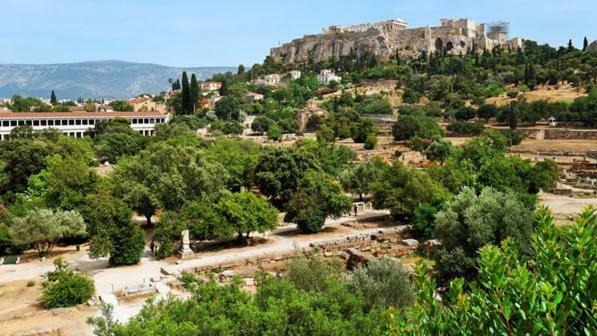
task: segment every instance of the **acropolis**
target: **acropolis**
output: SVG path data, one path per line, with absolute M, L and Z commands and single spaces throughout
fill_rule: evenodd
M 522 38 L 510 38 L 508 32 L 508 23 L 502 22 L 477 24 L 472 19 L 442 19 L 439 26 L 431 27 L 408 28 L 407 22 L 403 19 L 396 18 L 391 20 L 347 26 L 334 25 L 324 29 L 322 34 L 308 35 L 271 49 L 270 56 L 287 63 L 310 60 L 315 61 L 321 61 L 333 57 L 338 57 L 353 54 L 359 55 L 367 51 L 372 52 L 379 56 L 388 57 L 397 53 L 413 56 L 422 52 L 428 53 L 443 51 L 454 54 L 465 53 L 474 48 L 475 51 L 490 50 L 498 46 L 508 50 L 515 50 L 522 47 Z

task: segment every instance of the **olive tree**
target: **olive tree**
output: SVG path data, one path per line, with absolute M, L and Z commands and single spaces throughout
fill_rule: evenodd
M 78 212 L 72 211 L 55 211 L 47 209 L 30 210 L 24 217 L 14 218 L 11 224 L 10 229 L 11 236 L 16 244 L 32 244 L 39 253 L 40 257 L 48 255 L 53 249 L 58 241 L 63 238 L 82 236 L 86 234 L 86 226 L 82 217 Z

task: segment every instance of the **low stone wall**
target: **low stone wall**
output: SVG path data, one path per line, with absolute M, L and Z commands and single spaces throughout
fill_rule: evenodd
M 364 252 L 368 252 L 377 257 L 388 255 L 396 257 L 401 257 L 413 253 L 419 244 L 413 244 L 412 240 L 408 239 L 408 244 L 402 241 L 410 235 L 406 227 L 400 227 L 395 230 L 389 231 L 383 231 L 373 234 L 366 234 L 340 239 L 331 240 L 318 243 L 312 243 L 311 246 L 314 250 L 322 254 L 326 257 L 339 256 L 347 249 L 354 248 Z
M 350 237 L 326 240 L 311 244 L 308 248 L 289 251 L 285 253 L 271 254 L 267 254 L 238 260 L 234 262 L 229 262 L 198 267 L 186 271 L 203 275 L 214 273 L 222 273 L 229 270 L 253 268 L 261 266 L 268 269 L 268 266 L 277 265 L 281 267 L 288 261 L 301 254 L 306 255 L 316 255 L 326 257 L 341 257 L 343 251 L 349 248 L 355 248 L 361 251 L 370 253 L 377 258 L 384 255 L 390 255 L 396 257 L 401 257 L 413 253 L 417 247 L 412 243 L 413 239 L 407 239 L 409 244 L 402 241 L 406 238 L 410 236 L 409 228 L 404 226 L 385 229 L 381 229 L 377 232 L 373 234 L 360 234 Z
M 538 139 L 555 140 L 593 140 L 597 139 L 597 129 L 576 129 L 554 128 L 539 129 L 529 128 L 518 128 L 517 130 L 523 133 L 532 138 Z

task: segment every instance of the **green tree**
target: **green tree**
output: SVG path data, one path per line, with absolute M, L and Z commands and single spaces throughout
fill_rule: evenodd
M 412 219 L 413 211 L 419 206 L 425 204 L 435 204 L 445 197 L 446 192 L 442 186 L 434 182 L 427 173 L 405 167 L 401 162 L 397 161 L 393 165 L 386 168 L 380 176 L 379 180 L 372 185 L 373 197 L 373 202 L 376 208 L 385 209 L 389 209 L 394 217 L 400 219 Z
M 30 177 L 27 195 L 33 198 L 38 198 L 46 206 L 50 208 L 58 208 L 66 210 L 80 210 L 84 205 L 86 195 L 93 191 L 99 180 L 99 176 L 87 166 L 82 157 L 69 156 L 64 157 L 57 154 L 46 158 L 47 167 L 38 174 Z
M 58 103 L 56 95 L 54 91 L 54 90 L 51 91 L 50 104 L 54 106 L 55 105 Z
M 360 122 L 354 125 L 352 129 L 352 137 L 355 143 L 364 143 L 370 134 L 376 135 L 378 131 L 371 118 L 363 118 Z
M 219 137 L 204 151 L 206 160 L 212 163 L 218 163 L 225 167 L 230 176 L 226 183 L 227 189 L 235 192 L 240 191 L 242 187 L 250 187 L 253 181 L 253 173 L 263 149 L 254 141 L 228 137 Z
M 594 209 L 587 209 L 564 230 L 555 227 L 552 215 L 542 209 L 536 214 L 538 226 L 526 247 L 508 238 L 500 247 L 486 246 L 479 251 L 478 264 L 478 280 L 469 287 L 461 278 L 453 280 L 446 290 L 446 294 L 441 301 L 434 296 L 437 291 L 435 282 L 429 275 L 431 270 L 428 264 L 418 263 L 413 281 L 418 293 L 417 304 L 403 309 L 389 311 L 391 335 L 477 335 L 492 330 L 495 334 L 514 335 L 591 335 L 595 324 L 593 303 L 595 298 L 590 289 L 595 275 L 594 266 L 595 252 L 593 235 L 597 216 Z M 530 249 L 532 253 L 525 253 L 523 249 Z
M 245 66 L 242 64 L 241 64 L 238 66 L 237 75 L 244 75 L 245 73 Z
M 240 107 L 238 101 L 232 96 L 225 96 L 216 102 L 214 109 L 217 116 L 220 120 L 227 120 L 240 121 Z
M 586 51 L 587 48 L 589 43 L 588 44 L 588 40 L 586 36 L 585 36 L 583 40 L 583 48 L 582 50 L 583 52 Z
M 253 121 L 251 125 L 251 128 L 254 132 L 262 134 L 265 133 L 274 122 L 274 121 L 269 118 L 266 116 L 257 116 Z
M 396 141 L 408 140 L 414 137 L 425 138 L 431 138 L 443 135 L 443 131 L 435 119 L 423 116 L 402 115 L 393 126 L 392 131 L 393 136 Z
M 52 152 L 52 147 L 45 141 L 26 139 L 11 139 L 0 143 L 0 160 L 3 164 L 3 173 L 6 176 L 0 182 L 1 192 L 2 194 L 22 192 L 26 189 L 29 177 L 40 172 L 45 166 L 45 158 Z
M 308 170 L 319 168 L 317 164 L 316 159 L 312 154 L 294 149 L 274 148 L 265 152 L 259 160 L 255 168 L 255 183 L 259 189 L 263 194 L 279 200 L 284 203 L 289 200 L 291 196 L 297 188 L 300 181 Z
M 364 194 L 368 194 L 371 190 L 372 184 L 379 179 L 386 165 L 381 159 L 375 158 L 372 160 L 368 160 L 355 165 L 344 171 L 339 176 L 339 180 L 345 190 L 359 196 L 359 199 L 362 200 Z
M 123 199 L 128 206 L 139 214 L 145 216 L 147 227 L 152 225 L 151 217 L 155 215 L 159 206 L 159 201 L 154 194 L 150 191 L 148 187 L 137 182 L 133 182 L 123 187 L 125 191 Z
M 268 139 L 273 140 L 271 141 L 276 141 L 280 142 L 282 140 L 283 134 L 283 130 L 279 127 L 277 123 L 274 122 L 268 126 L 267 133 Z
M 144 250 L 145 236 L 138 223 L 133 221 L 131 211 L 122 200 L 111 195 L 110 185 L 102 184 L 97 188 L 95 193 L 87 195 L 87 206 L 85 210 L 85 215 L 88 225 L 88 233 L 91 241 L 90 248 L 90 257 L 95 258 L 109 256 L 109 263 L 112 265 L 129 265 L 137 263 L 140 259 Z
M 198 101 L 199 103 L 200 90 L 196 75 L 193 73 L 191 76 L 189 97 L 190 101 L 190 105 L 192 113 L 191 112 L 192 115 L 197 107 Z
M 231 238 L 235 231 L 226 221 L 220 213 L 219 209 L 209 202 L 201 201 L 203 202 L 188 202 L 178 211 L 169 211 L 160 216 L 160 220 L 153 237 L 159 244 L 158 255 L 162 257 L 168 256 L 174 253 L 175 242 L 179 242 L 181 238 L 181 232 L 184 230 L 189 230 L 191 240 L 201 242 L 221 238 Z
M 193 106 L 191 99 L 191 91 L 188 77 L 186 71 L 183 71 L 182 75 L 181 102 L 181 114 L 185 115 L 192 114 L 192 110 Z
M 137 153 L 146 146 L 147 139 L 131 128 L 128 119 L 117 118 L 106 122 L 98 122 L 95 126 L 95 136 L 94 141 L 96 154 L 102 159 L 114 163 L 123 157 L 133 155 Z
M 130 183 L 138 183 L 146 187 L 157 200 L 161 208 L 167 210 L 179 210 L 187 201 L 198 201 L 205 198 L 211 199 L 218 195 L 220 190 L 228 183 L 230 176 L 226 170 L 221 164 L 208 162 L 200 149 L 189 147 L 178 148 L 161 144 L 153 147 L 149 150 L 141 151 L 137 156 L 123 160 L 119 164 L 111 177 L 114 183 L 115 195 L 122 198 L 127 192 L 126 186 Z
M 325 223 L 325 219 L 329 216 L 338 217 L 347 212 L 352 208 L 352 200 L 343 194 L 340 184 L 332 180 L 332 178 L 323 173 L 315 171 L 308 171 L 299 183 L 297 191 L 292 196 L 287 207 L 287 212 L 284 220 L 287 222 L 295 222 L 301 231 L 305 233 L 315 233 L 321 231 Z
M 86 275 L 74 273 L 68 266 L 68 262 L 59 256 L 54 262 L 55 270 L 51 271 L 44 275 L 44 281 L 42 284 L 43 289 L 42 294 L 42 303 L 45 309 L 49 309 L 69 307 L 75 306 L 86 302 L 92 297 L 95 291 L 95 287 L 93 279 Z
M 477 276 L 475 259 L 478 255 L 479 249 L 486 244 L 497 244 L 509 237 L 522 246 L 522 250 L 529 246 L 533 222 L 532 211 L 521 202 L 514 193 L 503 193 L 491 188 L 484 188 L 478 196 L 472 188 L 464 188 L 462 192 L 453 199 L 446 202 L 435 217 L 435 237 L 441 241 L 441 247 L 436 254 L 436 267 L 439 279 L 444 283 L 456 277 L 463 277 L 467 279 L 473 279 Z
M 227 223 L 238 235 L 238 240 L 243 243 L 246 243 L 251 232 L 255 232 L 264 233 L 277 227 L 278 225 L 278 211 L 265 200 L 256 196 L 251 191 L 242 191 L 238 193 L 228 193 L 223 195 L 218 204 L 219 211 Z
M 431 160 L 440 162 L 442 165 L 449 156 L 452 150 L 452 146 L 450 142 L 446 140 L 442 139 L 435 139 L 429 146 L 425 152 L 426 157 Z
M 37 251 L 40 257 L 50 254 L 57 243 L 60 239 L 74 237 L 80 237 L 86 234 L 84 220 L 79 213 L 72 211 L 55 211 L 46 209 L 30 210 L 24 217 L 18 217 L 13 219 L 10 227 L 10 234 L 16 244 L 32 244 Z

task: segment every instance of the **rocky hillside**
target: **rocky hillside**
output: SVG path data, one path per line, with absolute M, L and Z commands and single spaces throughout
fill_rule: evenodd
M 215 73 L 237 70 L 235 68 L 219 67 L 178 68 L 159 65 L 118 61 L 94 61 L 88 62 L 61 64 L 35 65 L 13 64 L 0 64 L 0 97 L 9 97 L 16 94 L 39 97 L 49 97 L 51 90 L 55 90 L 59 99 L 66 98 L 75 99 L 79 97 L 92 98 L 128 98 L 143 93 L 158 93 L 169 88 L 169 78 L 175 79 L 180 77 L 183 70 L 197 75 L 199 79 L 207 79 Z

